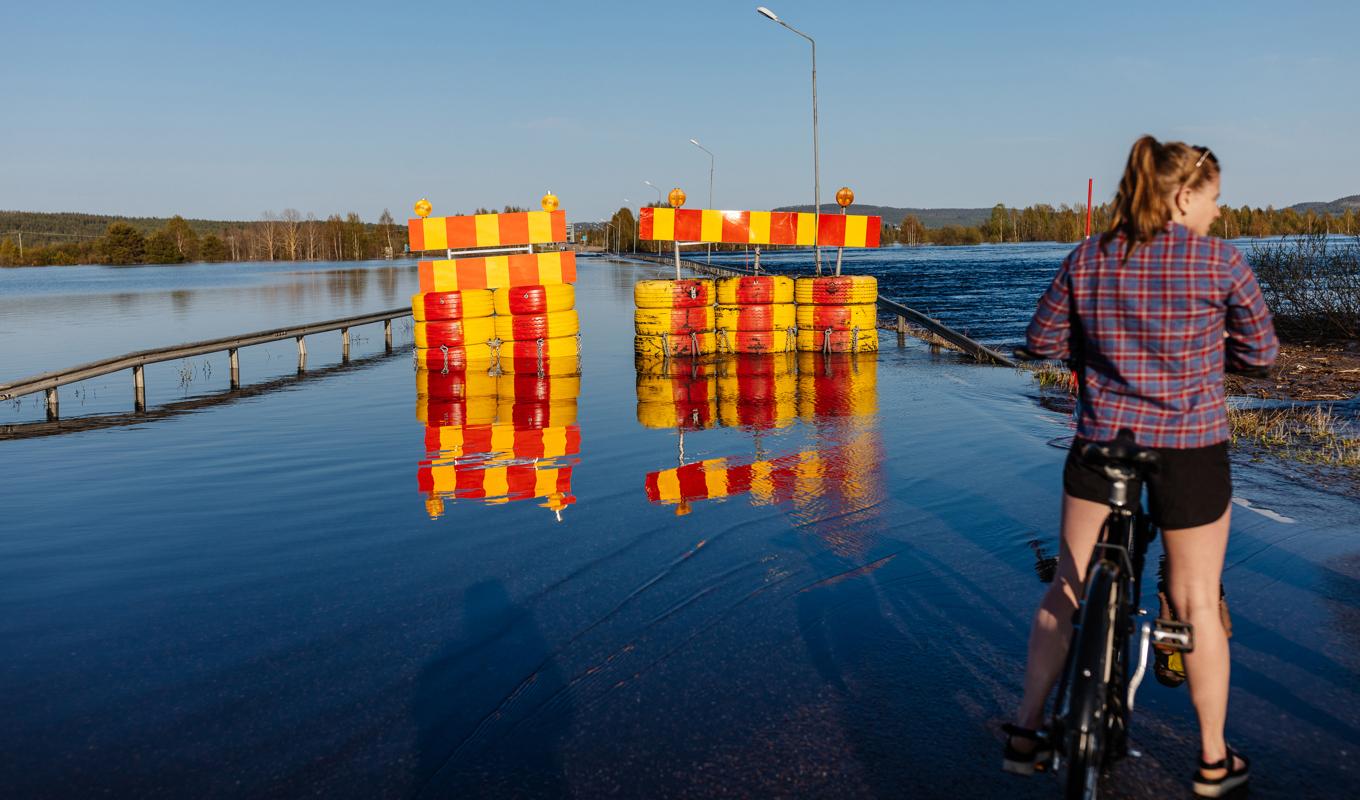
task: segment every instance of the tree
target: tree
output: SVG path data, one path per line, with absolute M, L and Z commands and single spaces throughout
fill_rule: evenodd
M 385 208 L 380 216 L 379 223 L 380 229 L 386 241 L 386 257 L 391 258 L 395 254 L 393 237 L 396 226 L 393 218 L 389 210 Z
M 281 219 L 282 247 L 288 256 L 288 260 L 296 261 L 298 256 L 298 248 L 300 237 L 301 214 L 297 209 L 287 208 L 282 213 Z
M 899 227 L 899 241 L 908 245 L 915 245 L 924 242 L 924 227 L 919 218 L 914 215 L 907 215 L 902 221 Z
M 176 245 L 173 235 L 165 230 L 154 233 L 145 240 L 144 261 L 150 264 L 169 264 L 182 263 L 183 259 Z
M 226 246 L 220 238 L 210 234 L 200 241 L 198 247 L 198 256 L 202 261 L 213 262 L 220 262 L 228 260 L 229 254 Z
M 181 215 L 174 215 L 166 224 L 164 229 L 174 242 L 176 250 L 179 256 L 179 261 L 190 261 L 197 258 L 198 236 Z
M 262 212 L 262 222 L 258 227 L 260 235 L 260 244 L 266 259 L 270 261 L 274 260 L 279 237 L 279 226 L 277 216 L 271 211 Z
M 350 246 L 353 260 L 359 260 L 367 257 L 366 237 L 363 223 L 359 215 L 355 212 L 349 212 L 345 219 L 344 225 L 346 245 Z
M 108 225 L 104 237 L 99 240 L 98 247 L 99 252 L 105 262 L 116 265 L 138 264 L 143 262 L 146 243 L 141 233 L 127 223 L 115 222 Z
M 13 266 L 18 264 L 18 249 L 14 240 L 7 236 L 0 240 L 0 266 Z

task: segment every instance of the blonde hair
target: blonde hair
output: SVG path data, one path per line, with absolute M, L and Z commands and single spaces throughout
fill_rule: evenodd
M 1188 145 L 1182 142 L 1161 143 L 1148 134 L 1134 142 L 1116 195 L 1110 228 L 1100 236 L 1101 251 L 1106 252 L 1108 244 L 1122 232 L 1127 240 L 1124 259 L 1137 247 L 1151 241 L 1165 226 L 1173 214 L 1172 197 L 1182 188 L 1196 189 L 1218 177 L 1220 170 L 1218 159 L 1208 148 Z

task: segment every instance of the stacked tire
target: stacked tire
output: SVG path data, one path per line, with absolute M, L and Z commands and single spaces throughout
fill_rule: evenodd
M 501 371 L 513 374 L 533 373 L 538 375 L 559 376 L 579 374 L 579 320 L 575 307 L 574 287 L 569 284 L 500 287 L 492 292 L 495 312 L 494 334 L 500 345 L 499 364 Z
M 489 364 L 494 359 L 495 341 L 492 294 L 490 290 L 466 290 L 462 291 L 420 293 L 411 297 L 414 322 L 415 356 L 417 367 L 445 372 L 466 370 L 471 364 Z
M 714 282 L 710 279 L 682 279 L 678 280 L 646 280 L 638 282 L 634 287 L 635 311 L 635 355 L 640 359 L 667 359 L 678 356 L 698 356 L 716 353 L 714 300 L 716 295 Z
M 858 275 L 796 279 L 794 290 L 797 324 L 797 349 L 801 352 L 848 353 L 878 351 L 877 314 L 877 282 L 874 277 Z
M 715 328 L 718 351 L 725 353 L 767 353 L 792 351 L 796 343 L 794 281 L 787 276 L 732 276 L 717 282 L 717 306 L 715 314 Z

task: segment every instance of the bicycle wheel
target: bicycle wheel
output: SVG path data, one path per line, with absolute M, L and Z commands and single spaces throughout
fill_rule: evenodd
M 1070 661 L 1063 724 L 1068 762 L 1066 797 L 1070 800 L 1093 800 L 1098 796 L 1099 781 L 1107 750 L 1107 734 L 1110 710 L 1107 704 L 1111 683 L 1118 608 L 1118 567 L 1110 561 L 1100 561 L 1095 565 L 1087 579 L 1087 589 L 1078 619 L 1078 634 L 1073 643 L 1074 653 Z

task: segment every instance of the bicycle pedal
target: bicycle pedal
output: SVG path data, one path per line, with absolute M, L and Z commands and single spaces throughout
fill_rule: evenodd
M 1193 628 L 1191 624 L 1180 621 L 1158 618 L 1152 632 L 1152 639 L 1155 646 L 1165 651 L 1193 652 Z

